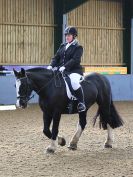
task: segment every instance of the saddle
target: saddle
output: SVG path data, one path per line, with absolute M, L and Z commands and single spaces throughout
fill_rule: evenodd
M 75 95 L 74 91 L 72 87 L 71 81 L 68 75 L 63 73 L 62 77 L 63 77 L 66 87 L 66 89 L 67 95 L 70 100 L 77 100 L 76 96 Z
M 64 72 L 61 76 L 61 73 L 57 71 L 54 71 L 54 76 L 55 80 L 54 78 L 55 86 L 58 87 L 62 87 L 61 77 L 63 79 L 65 84 L 67 96 L 69 100 L 68 107 L 67 106 L 68 110 L 68 113 L 71 114 L 73 113 L 74 107 L 77 108 L 77 99 L 75 95 L 74 91 L 72 87 L 71 81 L 69 77 L 68 73 Z
M 55 72 L 54 70 L 54 78 L 55 86 L 58 87 L 62 87 L 62 83 L 60 77 L 62 77 L 64 81 L 66 88 L 67 96 L 69 100 L 77 100 L 76 96 L 75 95 L 74 91 L 72 87 L 71 81 L 68 74 L 66 73 L 62 73 L 62 75 L 60 75 L 60 72 L 55 71 L 57 72 Z

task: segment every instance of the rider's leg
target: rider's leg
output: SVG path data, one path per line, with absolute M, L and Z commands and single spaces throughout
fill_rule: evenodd
M 71 73 L 73 74 L 69 74 L 71 75 L 69 76 L 71 81 L 72 87 L 77 98 L 79 103 L 78 106 L 78 112 L 82 112 L 86 110 L 86 108 L 84 100 L 84 94 L 82 88 L 80 84 L 80 81 L 82 77 L 81 75 L 76 73 Z

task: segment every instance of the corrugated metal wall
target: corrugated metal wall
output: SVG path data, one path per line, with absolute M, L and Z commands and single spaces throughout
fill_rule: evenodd
M 54 20 L 54 0 L 0 0 L 0 64 L 44 64 L 49 63 L 49 61 L 54 52 L 54 27 L 55 29 Z
M 71 11 L 67 14 L 68 21 L 68 25 L 76 26 L 78 29 L 79 35 L 79 39 L 80 43 L 84 46 L 84 54 L 83 58 L 82 63 L 86 65 L 113 65 L 111 66 L 119 65 L 123 65 L 123 32 L 125 29 L 123 25 L 123 12 L 124 0 L 90 0 L 88 1 L 82 5 Z

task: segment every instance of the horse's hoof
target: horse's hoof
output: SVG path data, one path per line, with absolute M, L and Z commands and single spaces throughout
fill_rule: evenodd
M 106 148 L 112 148 L 112 145 L 106 144 L 103 146 Z
M 55 150 L 50 148 L 47 148 L 46 153 L 49 154 L 54 154 Z
M 68 147 L 69 150 L 77 150 L 77 144 L 70 144 Z
M 66 144 L 66 142 L 65 138 L 61 137 L 58 137 L 58 145 L 63 146 L 67 145 Z

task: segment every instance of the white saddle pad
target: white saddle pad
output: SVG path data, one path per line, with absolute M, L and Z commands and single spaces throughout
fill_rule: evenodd
M 70 100 L 77 100 L 77 98 L 73 95 L 72 94 L 66 81 L 65 80 L 64 78 L 65 83 L 66 87 L 66 89 L 67 95 Z

